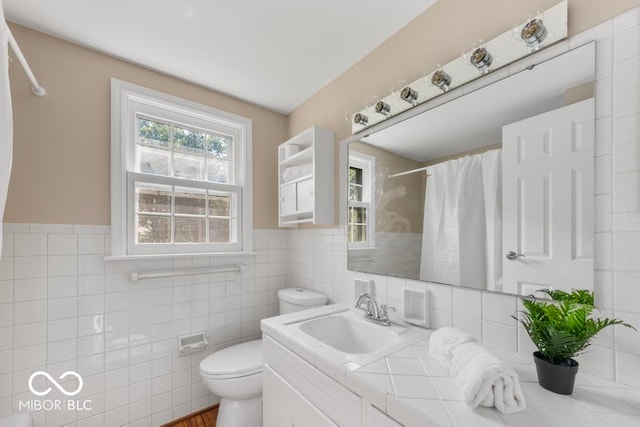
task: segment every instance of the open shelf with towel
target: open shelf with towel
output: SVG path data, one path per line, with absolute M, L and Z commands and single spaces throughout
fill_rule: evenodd
M 294 227 L 301 223 L 322 224 L 334 224 L 334 137 L 332 131 L 314 126 L 285 142 L 278 147 L 279 213 L 279 227 Z

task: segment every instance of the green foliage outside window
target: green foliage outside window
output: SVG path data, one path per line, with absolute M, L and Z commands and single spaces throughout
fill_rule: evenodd
M 195 152 L 199 152 L 206 151 L 207 155 L 222 159 L 227 159 L 229 154 L 230 144 L 230 138 L 220 135 L 215 135 L 176 126 L 174 124 L 162 123 L 143 118 L 139 118 L 139 135 L 146 145 L 156 146 L 170 148 L 172 143 L 175 149 L 184 151 Z

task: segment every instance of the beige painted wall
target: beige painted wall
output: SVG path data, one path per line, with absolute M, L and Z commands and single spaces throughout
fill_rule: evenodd
M 4 222 L 21 223 L 110 224 L 110 78 L 114 77 L 250 118 L 253 122 L 254 180 L 254 228 L 277 228 L 277 145 L 287 139 L 287 120 L 285 116 L 120 60 L 11 23 L 13 33 L 39 81 L 47 91 L 46 97 L 34 96 L 24 73 L 16 59 L 10 63 L 10 73 L 14 114 L 14 152 L 12 173 Z
M 346 113 L 359 110 L 372 95 L 387 96 L 392 85 L 399 80 L 413 81 L 433 64 L 447 62 L 459 56 L 461 49 L 471 41 L 480 38 L 490 39 L 522 20 L 528 12 L 549 7 L 558 0 L 440 0 L 432 7 L 304 103 L 287 117 L 247 103 L 140 67 L 94 51 L 12 24 L 11 28 L 34 71 L 48 93 L 44 99 L 34 96 L 17 61 L 10 63 L 14 109 L 15 152 L 8 200 L 4 218 L 4 222 L 110 224 L 110 101 L 109 78 L 115 77 L 238 114 L 252 119 L 254 135 L 254 227 L 259 228 L 277 228 L 277 144 L 314 124 L 335 130 L 337 142 L 348 136 L 350 127 L 344 119 Z M 640 0 L 569 0 L 569 34 L 575 34 L 640 4 Z
M 338 142 L 350 135 L 350 126 L 344 119 L 345 115 L 362 109 L 367 100 L 374 96 L 387 96 L 395 82 L 402 81 L 414 81 L 433 65 L 447 63 L 459 56 L 464 47 L 474 40 L 481 39 L 488 40 L 524 21 L 529 12 L 546 9 L 559 1 L 557 0 L 440 0 L 376 49 L 304 103 L 289 115 L 289 134 L 294 135 L 313 124 L 333 129 Z M 569 35 L 576 34 L 632 8 L 640 5 L 640 0 L 569 0 Z

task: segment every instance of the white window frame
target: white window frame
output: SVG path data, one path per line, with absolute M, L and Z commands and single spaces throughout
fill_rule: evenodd
M 187 100 L 116 79 L 111 79 L 111 97 L 112 101 L 111 116 L 111 257 L 196 254 L 226 254 L 252 251 L 253 212 L 252 169 L 252 120 Z M 171 185 L 178 187 L 222 191 L 233 190 L 232 194 L 236 194 L 237 220 L 235 231 L 236 241 L 229 243 L 207 243 L 135 244 L 135 186 L 136 182 Z M 139 115 L 185 124 L 187 128 L 199 128 L 214 132 L 218 129 L 224 133 L 233 135 L 234 141 L 233 149 L 234 157 L 233 169 L 234 179 L 233 185 L 138 173 L 135 167 L 135 151 L 137 132 L 137 119 Z
M 365 207 L 367 212 L 366 219 L 366 241 L 362 242 L 348 242 L 349 248 L 371 248 L 375 247 L 375 157 L 360 153 L 349 151 L 348 169 L 355 167 L 363 170 L 363 202 L 349 200 L 349 188 L 347 188 L 347 199 L 348 199 L 347 212 L 349 207 Z M 347 186 L 350 186 L 348 173 L 347 175 Z

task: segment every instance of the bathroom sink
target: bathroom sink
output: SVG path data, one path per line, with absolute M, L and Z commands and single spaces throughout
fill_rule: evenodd
M 342 352 L 352 354 L 361 354 L 370 353 L 392 347 L 405 340 L 404 334 L 410 330 L 401 326 L 382 326 L 367 321 L 362 318 L 362 312 L 348 311 L 343 312 L 302 322 L 299 326 L 300 331 L 321 342 Z

